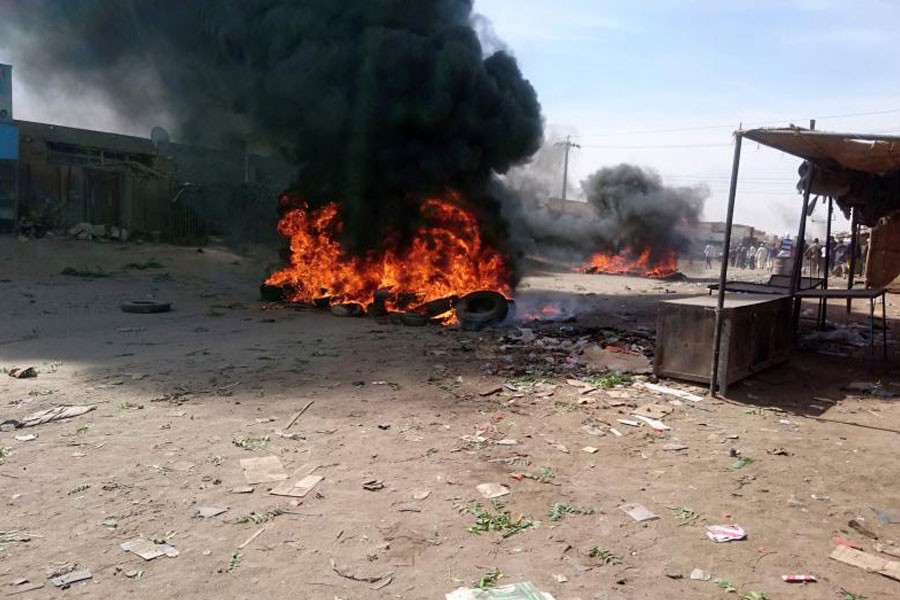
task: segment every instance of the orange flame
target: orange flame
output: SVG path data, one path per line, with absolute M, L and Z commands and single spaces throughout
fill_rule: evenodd
M 317 210 L 309 210 L 305 203 L 293 203 L 298 207 L 285 213 L 278 224 L 278 231 L 290 239 L 291 265 L 268 277 L 266 284 L 285 287 L 287 300 L 309 302 L 328 295 L 333 303 L 356 302 L 365 306 L 372 301 L 375 290 L 389 289 L 393 294 L 414 294 L 417 302 L 424 302 L 483 289 L 494 290 L 511 295 L 511 272 L 500 253 L 483 243 L 476 218 L 471 211 L 460 207 L 461 199 L 453 194 L 449 199 L 428 199 L 422 203 L 422 214 L 427 224 L 416 230 L 410 243 L 402 248 L 390 241 L 361 257 L 347 255 L 337 239 L 342 229 L 337 204 L 330 203 Z M 387 308 L 397 309 L 396 300 L 388 300 Z
M 637 252 L 629 246 L 617 254 L 597 253 L 592 256 L 588 265 L 582 269 L 584 272 L 626 275 L 634 275 L 651 278 L 662 278 L 670 276 L 677 272 L 677 253 L 673 250 L 665 250 L 660 256 L 652 257 L 650 248 Z

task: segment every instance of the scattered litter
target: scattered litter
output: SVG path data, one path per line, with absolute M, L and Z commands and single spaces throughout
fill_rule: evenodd
M 791 453 L 787 450 L 783 448 L 775 448 L 766 450 L 767 454 L 775 456 L 791 456 Z
M 641 421 L 645 423 L 655 430 L 662 431 L 671 430 L 671 427 L 668 426 L 660 421 L 640 415 L 634 414 L 633 416 Z
M 480 396 L 487 397 L 499 393 L 503 391 L 504 387 L 503 385 L 497 385 L 486 389 L 479 393 Z
M 445 600 L 555 600 L 551 594 L 539 590 L 531 582 L 522 582 L 513 584 L 503 585 L 484 590 L 477 588 L 460 588 L 445 595 Z
M 862 535 L 871 539 L 876 540 L 878 539 L 878 535 L 872 531 L 867 527 L 859 520 L 855 519 L 851 519 L 848 523 L 849 527 Z
M 670 443 L 664 445 L 663 448 L 664 451 L 668 451 L 675 452 L 684 450 L 689 449 L 687 445 L 679 443 Z
M 420 501 L 428 498 L 431 494 L 431 490 L 424 489 L 420 490 L 414 490 L 412 496 L 414 500 Z
M 703 581 L 709 581 L 712 576 L 710 573 L 705 571 L 698 568 L 694 568 L 690 574 L 690 579 L 694 580 Z
M 83 415 L 96 409 L 96 405 L 87 405 L 85 406 L 59 406 L 33 413 L 25 417 L 20 421 L 13 421 L 13 425 L 17 428 L 28 427 L 40 425 L 55 421 L 77 417 Z
M 832 539 L 833 543 L 839 546 L 843 546 L 859 550 L 862 550 L 863 548 L 860 544 L 852 540 L 838 536 L 834 536 Z
M 68 588 L 71 584 L 92 579 L 92 574 L 90 570 L 85 569 L 83 570 L 73 571 L 69 573 L 50 579 L 51 584 L 59 588 L 64 589 Z
M 389 572 L 385 574 L 381 575 L 368 576 L 351 573 L 345 568 L 339 568 L 333 559 L 331 561 L 331 568 L 335 573 L 344 578 L 354 581 L 372 583 L 377 583 L 392 577 L 393 572 Z
M 842 563 L 857 567 L 869 572 L 875 572 L 890 578 L 900 581 L 900 562 L 886 559 L 845 546 L 838 546 L 833 551 L 829 557 Z
M 625 504 L 618 507 L 619 509 L 623 511 L 636 521 L 641 522 L 658 519 L 660 517 L 641 504 Z
M 616 429 L 611 427 L 609 430 L 611 433 L 618 437 L 622 437 L 623 434 Z
M 177 461 L 172 464 L 170 469 L 181 472 L 189 472 L 196 466 L 192 463 L 187 461 Z
M 898 558 L 900 558 L 900 549 L 893 547 L 884 545 L 879 543 L 875 545 L 875 549 L 879 552 Z
M 513 446 L 518 444 L 518 441 L 514 439 L 506 438 L 494 442 L 495 445 L 504 446 Z
M 310 400 L 305 406 L 294 415 L 284 428 L 285 431 L 290 429 L 296 422 L 310 407 L 314 402 L 314 400 Z
M 714 525 L 706 527 L 706 536 L 712 541 L 717 543 L 741 540 L 746 538 L 746 533 L 740 525 L 733 524 L 731 525 Z
M 590 446 L 582 447 L 582 451 L 586 453 L 593 454 L 597 453 L 599 449 L 595 447 Z
M 120 548 L 125 551 L 135 554 L 146 560 L 152 560 L 162 556 L 167 556 L 173 558 L 178 556 L 178 551 L 172 545 L 165 543 L 155 543 L 141 538 L 121 543 Z
M 900 511 L 896 510 L 878 509 L 880 508 L 871 507 L 871 509 L 876 515 L 879 520 L 880 521 L 885 524 L 895 524 L 900 523 Z
M 640 427 L 640 423 L 636 421 L 627 419 L 617 419 L 617 423 L 618 422 L 622 424 L 634 427 Z
M 12 596 L 21 594 L 40 589 L 44 587 L 44 584 L 38 583 L 32 583 L 28 580 L 23 578 L 24 579 L 17 580 L 10 584 L 17 587 L 17 589 L 6 594 L 8 596 Z
M 211 518 L 219 515 L 227 511 L 229 509 L 220 507 L 201 506 L 197 508 L 196 512 L 196 516 L 202 518 Z
M 33 434 L 22 435 L 18 435 L 13 438 L 17 441 L 24 442 L 32 441 L 38 438 L 38 434 L 32 433 Z
M 276 495 L 303 498 L 311 491 L 325 478 L 321 476 L 309 475 L 294 483 L 287 481 L 282 482 L 271 490 L 269 494 Z
M 602 348 L 596 345 L 586 347 L 581 356 L 581 362 L 596 368 L 611 371 L 615 373 L 635 373 L 639 374 L 650 373 L 652 369 L 651 361 L 642 354 L 612 350 L 608 347 Z
M 8 376 L 19 379 L 32 378 L 37 377 L 37 370 L 33 367 L 28 367 L 26 368 L 13 368 L 8 371 Z
M 740 458 L 731 465 L 730 468 L 735 470 L 740 469 L 754 462 L 754 459 L 745 456 Z
M 378 581 L 374 582 L 370 589 L 375 590 L 379 590 L 383 588 L 392 583 L 393 579 L 393 575 L 389 575 Z
M 787 574 L 782 576 L 782 580 L 788 583 L 800 583 L 817 582 L 817 577 L 813 574 Z
M 265 531 L 266 527 L 262 527 L 251 535 L 245 541 L 238 545 L 237 550 L 241 550 L 247 547 L 254 540 Z
M 277 456 L 272 455 L 256 458 L 241 459 L 240 464 L 248 484 L 254 484 L 276 482 L 286 480 L 287 476 L 280 461 Z
M 568 582 L 568 577 L 563 574 L 557 574 L 553 574 L 554 580 L 558 583 L 564 583 Z
M 363 489 L 369 491 L 377 491 L 381 490 L 385 488 L 385 484 L 382 480 L 372 479 L 373 480 L 368 480 L 362 483 Z
M 604 434 L 603 430 L 593 425 L 587 425 L 582 426 L 581 430 L 589 435 L 596 436 L 603 436 Z
M 567 447 L 562 443 L 551 440 L 547 440 L 549 445 L 550 445 L 561 452 L 568 454 L 570 453 Z
M 253 493 L 255 488 L 251 486 L 237 486 L 229 490 L 230 493 L 239 494 L 248 494 Z
M 477 491 L 486 499 L 491 499 L 504 496 L 510 493 L 509 488 L 501 484 L 495 483 L 484 483 L 476 486 Z
M 644 382 L 641 385 L 647 389 L 659 393 L 674 396 L 678 398 L 695 402 L 701 402 L 702 397 L 685 391 L 672 388 L 651 383 Z
M 672 408 L 659 404 L 648 404 L 637 408 L 634 412 L 634 414 L 653 419 L 661 419 L 668 415 L 672 412 Z
M 268 444 L 270 439 L 269 436 L 238 436 L 232 439 L 233 444 L 238 447 L 248 451 L 253 451 L 265 448 Z

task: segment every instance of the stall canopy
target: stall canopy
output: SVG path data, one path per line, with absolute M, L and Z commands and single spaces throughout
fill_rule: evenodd
M 840 208 L 849 219 L 851 210 L 856 207 L 859 223 L 873 227 L 882 219 L 900 210 L 900 136 L 876 135 L 819 131 L 795 127 L 741 130 L 737 132 L 746 139 L 780 150 L 806 160 L 800 169 L 801 180 L 806 178 L 808 169 L 813 169 L 810 193 L 834 198 Z
M 870 301 L 870 324 L 874 322 L 874 302 L 881 297 L 883 316 L 885 311 L 884 287 L 872 289 L 871 260 L 867 262 L 867 289 L 853 289 L 853 263 L 847 289 L 800 289 L 807 217 L 810 213 L 810 195 L 829 197 L 829 208 L 833 199 L 853 224 L 854 233 L 859 223 L 873 228 L 872 243 L 869 248 L 870 259 L 875 249 L 876 234 L 892 216 L 900 219 L 900 136 L 816 131 L 813 120 L 809 129 L 792 126 L 780 128 L 741 129 L 735 132 L 735 143 L 725 228 L 724 253 L 728 256 L 736 195 L 742 143 L 746 139 L 787 153 L 802 159 L 797 187 L 802 194 L 803 202 L 794 255 L 802 258 L 794 261 L 787 294 L 793 299 L 807 297 L 820 299 L 820 313 L 824 321 L 824 307 L 829 298 L 848 299 L 848 309 L 853 298 L 864 297 Z M 723 318 L 723 309 L 728 282 L 728 260 L 723 260 L 720 268 L 709 394 L 715 395 L 719 382 Z M 886 235 L 880 238 L 885 248 L 899 246 L 892 236 Z M 900 261 L 891 267 L 882 262 L 880 268 L 885 276 L 895 266 L 894 277 L 900 269 Z M 794 320 L 799 317 L 799 303 L 795 303 Z M 855 233 L 850 256 L 855 256 Z M 827 288 L 827 275 L 823 286 Z
M 742 130 L 741 134 L 746 138 L 804 159 L 819 163 L 824 167 L 848 169 L 874 175 L 884 175 L 900 168 L 900 136 L 891 136 L 828 132 L 791 127 L 787 128 Z

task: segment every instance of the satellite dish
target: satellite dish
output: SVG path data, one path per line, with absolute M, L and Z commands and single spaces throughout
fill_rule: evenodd
M 163 128 L 159 126 L 155 126 L 151 131 L 150 138 L 154 146 L 158 150 L 160 143 L 169 143 L 170 141 L 169 133 Z

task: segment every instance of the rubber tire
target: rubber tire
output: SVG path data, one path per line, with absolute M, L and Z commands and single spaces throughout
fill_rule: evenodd
M 171 303 L 167 302 L 152 300 L 137 300 L 135 301 L 126 301 L 121 304 L 121 310 L 126 313 L 143 314 L 163 313 L 171 310 Z
M 411 311 L 424 316 L 430 319 L 452 311 L 459 298 L 458 296 L 452 295 L 447 297 L 427 302 L 416 307 Z
M 455 309 L 457 317 L 463 326 L 470 325 L 481 326 L 503 322 L 509 312 L 509 304 L 506 297 L 498 292 L 490 291 L 477 291 L 463 296 L 456 305 Z
M 400 318 L 403 325 L 416 327 L 421 326 L 425 326 L 429 320 L 427 316 L 412 312 L 400 313 Z

